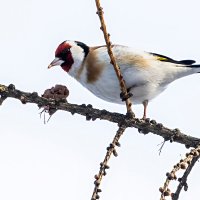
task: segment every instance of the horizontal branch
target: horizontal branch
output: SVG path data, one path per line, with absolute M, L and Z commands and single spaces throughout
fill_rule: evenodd
M 61 101 L 63 100 L 48 99 L 41 97 L 35 92 L 31 93 L 22 91 L 15 89 L 15 86 L 11 84 L 8 87 L 0 84 L 0 105 L 8 98 L 14 98 L 20 100 L 23 104 L 28 103 L 32 103 L 37 104 L 39 108 L 45 107 L 47 106 L 55 111 L 60 110 L 66 111 L 72 114 L 79 114 L 87 117 L 86 119 L 96 120 L 97 119 L 109 121 L 117 124 L 121 126 L 137 128 L 139 132 L 146 134 L 150 132 L 157 135 L 163 137 L 165 141 L 176 142 L 183 144 L 188 148 L 191 147 L 196 147 L 200 143 L 200 139 L 181 133 L 179 129 L 170 129 L 164 126 L 160 123 L 158 123 L 154 120 L 147 119 L 145 120 L 131 117 L 133 115 L 124 115 L 119 113 L 106 111 L 107 110 L 101 110 L 93 108 L 92 105 L 84 105 L 86 104 L 79 105 L 73 104 L 66 102 Z

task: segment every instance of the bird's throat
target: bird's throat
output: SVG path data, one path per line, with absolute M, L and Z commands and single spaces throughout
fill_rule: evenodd
M 69 71 L 71 67 L 71 65 L 63 64 L 65 65 L 61 65 L 62 69 L 67 72 L 69 72 Z

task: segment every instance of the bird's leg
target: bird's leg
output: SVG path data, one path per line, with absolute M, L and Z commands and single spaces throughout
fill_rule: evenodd
M 148 100 L 144 100 L 146 101 L 143 101 L 144 110 L 143 117 L 142 119 L 146 119 L 147 110 Z
M 130 91 L 131 87 L 127 89 L 127 94 L 123 94 L 125 93 L 123 92 L 120 93 L 120 98 L 123 100 L 121 101 L 125 101 L 129 98 L 133 96 L 132 92 L 131 94 Z

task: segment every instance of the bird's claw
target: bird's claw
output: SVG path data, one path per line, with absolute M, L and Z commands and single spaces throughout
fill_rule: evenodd
M 120 93 L 120 97 L 122 101 L 126 101 L 128 99 L 133 96 L 133 94 L 129 92 L 128 93 L 122 92 Z

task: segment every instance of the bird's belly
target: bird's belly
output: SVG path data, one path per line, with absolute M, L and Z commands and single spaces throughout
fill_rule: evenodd
M 106 81 L 97 81 L 96 83 L 88 84 L 89 83 L 86 84 L 82 83 L 83 85 L 84 86 L 96 96 L 104 100 L 112 103 L 123 104 L 125 104 L 124 103 L 120 97 L 121 90 L 120 89 L 118 80 L 116 81 L 112 80 Z M 146 100 L 150 100 L 152 99 L 161 93 L 165 88 L 161 88 L 156 85 L 149 83 L 144 83 L 146 84 L 137 85 L 130 88 L 130 93 L 132 94 L 131 101 L 135 104 L 141 104 Z
M 114 81 L 114 83 L 111 79 L 110 81 L 97 81 L 96 83 L 88 84 L 83 84 L 83 86 L 84 86 L 96 96 L 106 101 L 119 104 L 123 104 L 122 99 L 121 101 L 120 95 L 121 91 L 119 87 L 119 83 Z
M 137 68 L 123 66 L 122 65 L 121 70 L 122 74 L 128 89 L 130 89 L 130 93 L 132 93 L 131 101 L 135 104 L 139 104 L 143 103 L 143 101 L 152 99 L 161 93 L 165 88 L 159 84 L 159 81 L 157 81 L 156 76 L 152 76 L 152 73 L 149 73 L 149 71 L 139 70 L 135 69 Z M 87 72 L 85 71 L 84 70 L 79 80 L 78 81 L 85 87 L 95 95 L 100 98 L 106 101 L 119 104 L 123 104 L 125 103 L 121 100 L 120 95 L 121 91 L 119 86 L 119 82 L 113 69 L 112 66 L 106 68 L 99 78 L 93 82 L 89 82 L 87 78 Z

